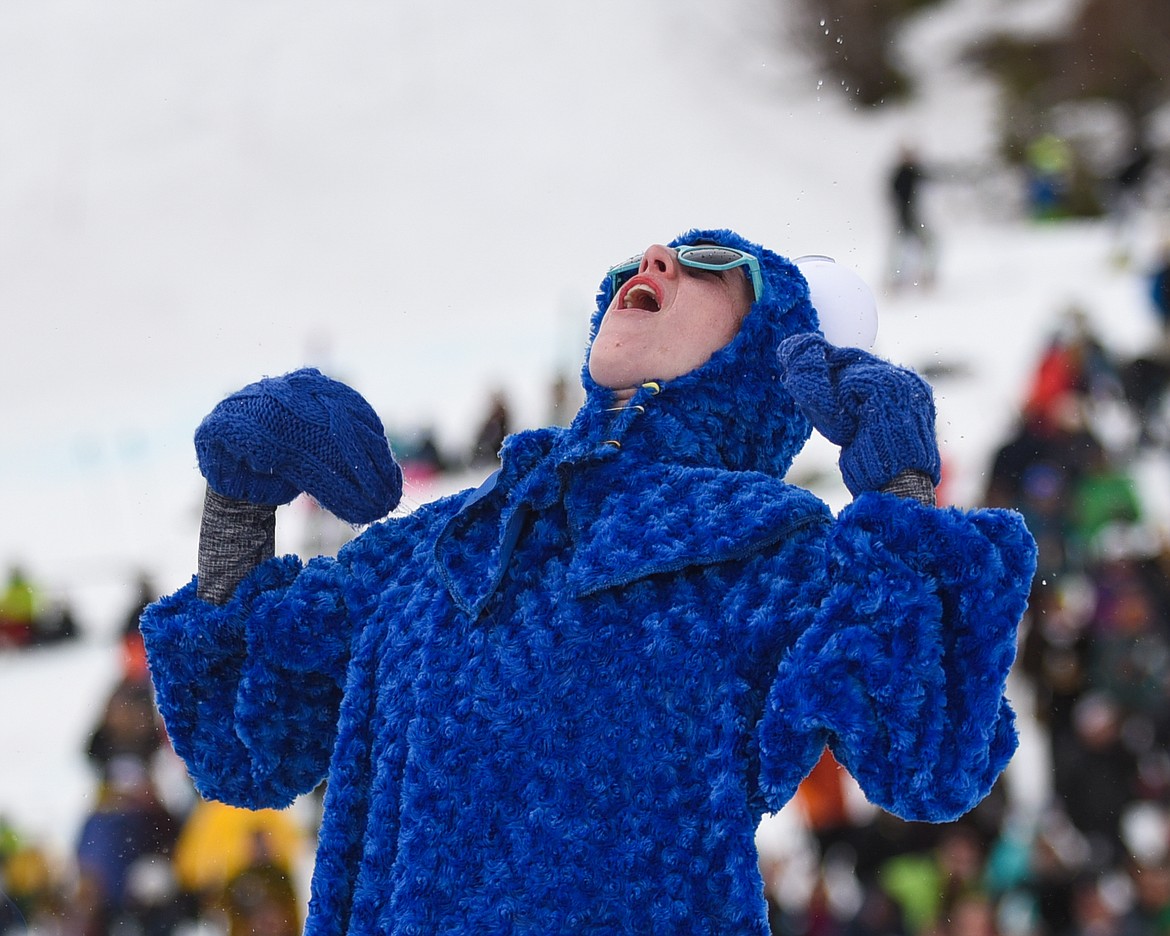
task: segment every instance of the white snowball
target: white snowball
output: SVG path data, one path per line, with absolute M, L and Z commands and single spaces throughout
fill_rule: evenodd
M 817 312 L 823 334 L 830 343 L 840 347 L 873 348 L 878 326 L 876 300 L 870 288 L 857 273 L 826 256 L 808 255 L 794 261 L 809 285 L 812 305 Z

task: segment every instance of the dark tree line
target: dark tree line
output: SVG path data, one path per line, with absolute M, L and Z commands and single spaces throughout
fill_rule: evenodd
M 1022 161 L 1030 137 L 1044 131 L 1055 108 L 1075 102 L 1104 102 L 1110 105 L 1124 127 L 1114 169 L 1115 178 L 1150 164 L 1159 156 L 1151 140 L 1150 125 L 1156 111 L 1170 100 L 1170 4 L 1165 0 L 1082 0 L 1064 31 L 1051 35 L 1034 37 L 1000 33 L 972 45 L 968 59 L 996 77 L 1003 91 L 1001 147 L 1008 161 Z M 1103 209 L 1094 180 L 1080 158 L 1074 168 L 1069 207 L 1074 214 L 1092 215 Z
M 1014 116 L 1028 118 L 1064 102 L 1095 99 L 1113 102 L 1126 119 L 1131 140 L 1137 143 L 1148 139 L 1148 121 L 1170 96 L 1170 3 L 1160 0 L 1082 0 L 1064 32 L 1045 36 L 1023 36 L 1001 33 L 972 45 L 970 59 L 997 77 L 1005 93 L 1008 106 L 1017 112 Z
M 1002 90 L 1003 151 L 1010 160 L 1020 159 L 1028 139 L 1046 131 L 1052 111 L 1060 105 L 1088 101 L 1109 103 L 1124 122 L 1126 139 L 1120 142 L 1133 155 L 1151 146 L 1150 124 L 1156 112 L 1170 101 L 1170 0 L 1068 0 L 1070 14 L 1064 27 L 1038 36 L 1002 31 L 972 38 L 964 59 L 969 65 L 994 76 Z M 793 32 L 840 91 L 864 106 L 879 106 L 914 94 L 913 78 L 899 63 L 898 38 L 910 18 L 949 0 L 796 0 L 790 21 Z
M 811 52 L 819 65 L 837 80 L 845 93 L 862 104 L 874 106 L 904 98 L 913 92 L 912 78 L 898 64 L 894 49 L 898 31 L 908 17 L 925 8 L 939 4 L 940 0 L 798 0 L 798 13 L 794 22 L 794 34 Z

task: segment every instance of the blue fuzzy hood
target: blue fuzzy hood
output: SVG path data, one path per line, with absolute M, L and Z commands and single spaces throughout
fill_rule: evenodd
M 571 429 L 581 442 L 619 434 L 623 449 L 638 448 L 646 456 L 694 466 L 757 471 L 782 478 L 811 433 L 811 426 L 782 385 L 776 351 L 784 337 L 819 329 L 804 277 L 791 261 L 726 229 L 693 229 L 670 242 L 670 247 L 707 241 L 738 248 L 759 257 L 764 283 L 763 296 L 753 304 L 736 337 L 702 366 L 685 375 L 660 385 L 660 390 L 640 391 L 631 404 L 643 407 L 636 419 L 614 417 L 611 391 L 598 386 L 589 376 L 588 354 L 581 375 L 587 398 Z M 589 338 L 590 348 L 612 296 L 608 278 L 601 283 Z

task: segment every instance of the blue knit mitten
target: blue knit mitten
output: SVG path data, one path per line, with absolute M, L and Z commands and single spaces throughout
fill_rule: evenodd
M 359 393 L 309 367 L 279 377 L 262 379 L 227 397 L 205 418 L 195 433 L 195 445 L 200 469 L 213 491 L 226 497 L 259 505 L 277 505 L 291 501 L 299 492 L 306 492 L 336 516 L 350 523 L 368 523 L 387 515 L 398 504 L 402 489 L 402 472 L 393 458 L 379 417 Z
M 855 496 L 863 492 L 881 490 L 903 472 L 921 472 L 936 486 L 940 479 L 940 459 L 935 433 L 935 411 L 931 387 L 913 371 L 899 367 L 857 348 L 836 348 L 816 333 L 804 333 L 785 339 L 777 349 L 784 385 L 816 429 L 831 442 L 842 447 L 839 463 L 847 489 Z

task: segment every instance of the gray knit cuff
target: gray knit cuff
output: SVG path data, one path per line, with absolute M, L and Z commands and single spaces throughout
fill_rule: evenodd
M 912 469 L 904 469 L 880 489 L 882 493 L 892 494 L 901 497 L 914 499 L 928 506 L 936 506 L 935 489 L 930 476 L 923 472 Z
M 206 491 L 199 537 L 197 595 L 202 600 L 219 605 L 226 603 L 242 580 L 256 567 L 275 555 L 275 507 L 248 503 L 223 496 L 208 487 Z

